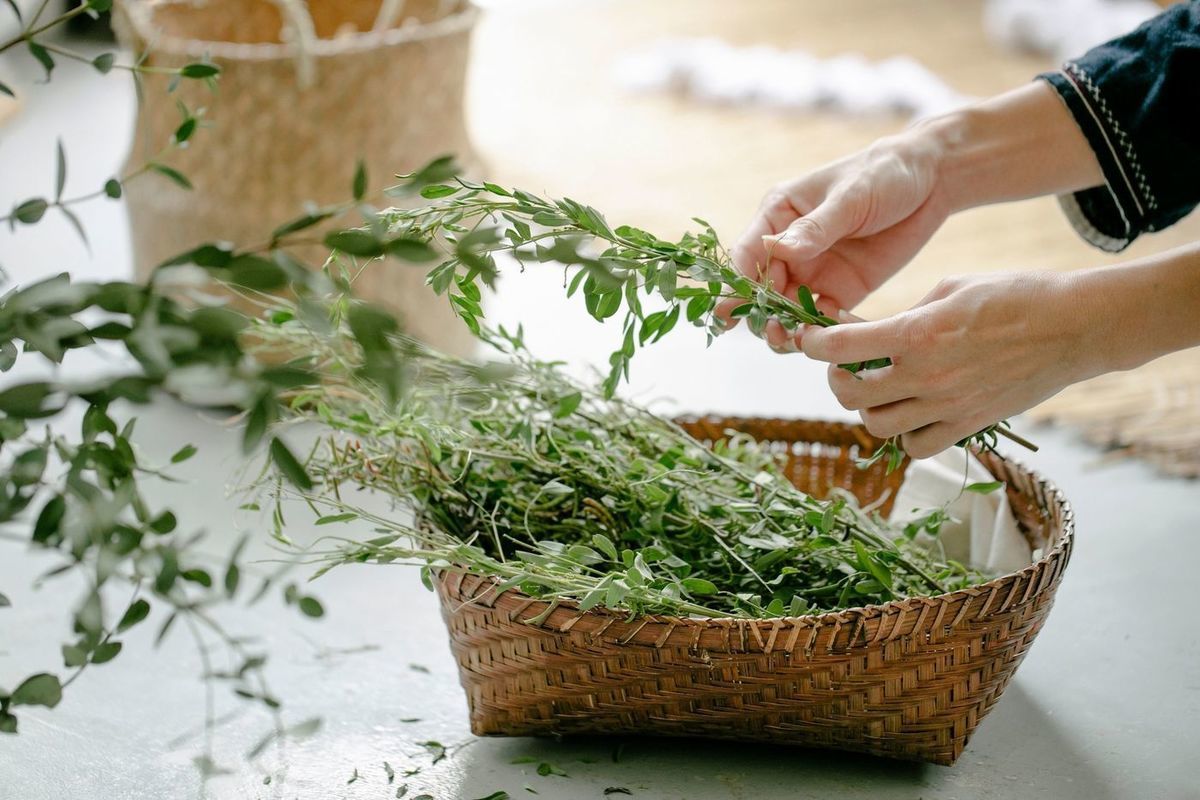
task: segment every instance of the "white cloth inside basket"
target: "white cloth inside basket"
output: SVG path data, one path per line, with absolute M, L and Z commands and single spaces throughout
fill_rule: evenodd
M 1002 488 L 986 494 L 962 491 L 965 470 L 967 484 L 992 482 L 996 479 L 966 449 L 953 447 L 932 458 L 917 460 L 910 464 L 898 491 L 890 518 L 893 523 L 904 524 L 948 503 L 949 518 L 941 527 L 941 540 L 947 557 L 989 573 L 1006 573 L 1021 569 L 1032 562 L 1032 548 L 1019 530 L 1005 492 Z

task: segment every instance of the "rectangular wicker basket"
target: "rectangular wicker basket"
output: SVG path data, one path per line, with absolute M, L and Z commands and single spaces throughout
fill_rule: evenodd
M 446 571 L 437 580 L 442 609 L 469 704 L 472 730 L 478 735 L 627 734 L 742 740 L 835 749 L 950 765 L 959 757 L 974 729 L 999 697 L 1045 620 L 1072 548 L 1073 517 L 1062 494 L 1039 475 L 994 455 L 982 454 L 982 462 L 1006 487 L 1021 529 L 1042 557 L 1022 570 L 961 591 L 817 615 L 763 620 L 629 617 L 599 608 L 584 612 L 563 603 L 536 624 L 528 623 L 548 606 L 514 589 L 498 593 L 493 579 Z M 882 464 L 860 471 L 854 461 L 880 444 L 860 427 L 825 422 L 748 419 L 689 418 L 680 422 L 696 438 L 711 444 L 732 429 L 744 431 L 786 454 L 788 477 L 800 488 L 819 497 L 840 485 L 867 503 L 898 487 L 903 470 L 886 475 Z

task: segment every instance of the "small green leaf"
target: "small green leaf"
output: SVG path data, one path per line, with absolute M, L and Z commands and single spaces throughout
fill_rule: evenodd
M 313 488 L 312 481 L 303 466 L 280 439 L 272 438 L 270 445 L 270 456 L 280 471 L 293 485 L 305 492 Z
M 682 586 L 690 593 L 696 595 L 711 595 L 718 593 L 718 587 L 710 581 L 700 578 L 686 578 L 681 581 Z
M 30 39 L 27 42 L 29 50 L 34 57 L 42 66 L 45 70 L 46 74 L 46 79 L 48 80 L 55 66 L 54 60 L 47 49 L 37 42 Z
M 437 259 L 439 254 L 427 243 L 413 239 L 401 237 L 388 241 L 385 247 L 387 254 L 398 259 L 414 263 L 423 263 Z
M 86 247 L 90 250 L 90 244 L 85 229 L 76 214 L 65 205 L 60 205 L 59 210 L 71 225 Z
M 197 568 L 181 571 L 180 577 L 185 580 L 197 584 L 206 588 L 211 588 L 213 583 L 212 578 L 209 572 L 203 569 Z
M 180 124 L 177 128 L 173 136 L 174 140 L 177 145 L 187 142 L 196 130 L 198 120 L 194 117 L 188 115 Z
M 186 65 L 180 69 L 179 73 L 183 78 L 196 79 L 207 78 L 217 76 L 220 72 L 219 67 L 210 63 L 194 62 Z
M 892 576 L 890 570 L 868 552 L 866 548 L 859 540 L 855 539 L 853 545 L 860 566 L 872 575 L 881 586 L 890 590 L 892 585 Z
M 250 409 L 246 419 L 246 426 L 243 433 L 243 450 L 248 453 L 252 451 L 262 439 L 274 417 L 275 407 L 271 394 L 264 394 L 257 399 Z
M 240 568 L 236 563 L 231 561 L 227 568 L 224 576 L 223 583 L 227 596 L 232 597 L 236 594 L 237 589 L 240 583 Z
M 821 316 L 817 307 L 811 290 L 805 285 L 800 285 L 797 290 L 797 299 L 806 312 L 814 316 Z
M 61 649 L 65 667 L 79 667 L 86 663 L 88 659 L 88 653 L 83 647 L 76 645 L 63 645 Z
M 420 169 L 415 172 L 398 176 L 404 183 L 388 190 L 388 194 L 394 196 L 409 194 L 418 191 L 426 185 L 438 183 L 452 178 L 459 173 L 459 169 L 452 155 L 444 155 L 434 159 Z
M 359 518 L 357 513 L 346 512 L 338 514 L 323 516 L 317 519 L 315 525 L 323 525 L 351 521 Z
M 41 220 L 50 204 L 43 198 L 32 198 L 17 205 L 13 210 L 12 215 L 19 221 L 26 224 L 33 224 Z
M 385 243 L 380 240 L 368 231 L 351 229 L 331 232 L 324 237 L 324 242 L 327 247 L 353 256 L 371 258 L 382 255 L 385 251 Z
M 367 175 L 365 163 L 360 159 L 357 164 L 352 184 L 352 190 L 353 196 L 356 201 L 362 201 L 365 196 L 367 188 Z
M 505 791 L 499 790 L 483 797 L 477 798 L 474 800 L 510 800 L 510 795 Z
M 152 170 L 166 177 L 179 186 L 187 190 L 193 189 L 192 183 L 179 171 L 167 165 L 155 162 L 152 162 L 147 166 Z
M 576 411 L 582 400 L 582 394 L 579 392 L 574 392 L 559 399 L 555 407 L 553 414 L 554 418 L 564 418 L 569 416 Z
M 298 602 L 298 607 L 302 613 L 309 617 L 316 618 L 321 618 L 324 614 L 324 610 L 322 605 L 316 598 L 309 596 L 304 596 Z
M 55 495 L 49 499 L 43 507 L 35 523 L 32 537 L 33 541 L 41 543 L 49 543 L 53 540 L 57 540 L 60 526 L 66 511 L 66 503 L 62 495 Z
M 56 394 L 54 387 L 44 382 L 32 382 L 15 386 L 0 392 L 0 410 L 10 416 L 29 419 L 49 416 L 61 410 L 63 404 L 48 405 L 47 400 Z
M 0 342 L 0 372 L 7 372 L 15 363 L 18 357 L 18 351 L 15 345 L 10 341 Z
M 197 452 L 197 448 L 191 444 L 187 444 L 174 453 L 170 460 L 172 464 L 176 464 L 181 463 L 191 458 Z
M 430 199 L 436 199 L 446 197 L 454 194 L 459 190 L 455 187 L 441 184 L 436 184 L 423 187 L 419 193 L 423 198 Z
M 257 291 L 269 291 L 281 288 L 289 282 L 286 272 L 277 264 L 260 256 L 249 254 L 235 256 L 228 264 L 230 282 L 238 286 Z
M 56 676 L 45 673 L 40 673 L 32 676 L 23 681 L 12 693 L 10 700 L 12 705 L 37 705 L 53 708 L 62 700 L 62 688 L 59 680 Z
M 972 483 L 964 487 L 964 491 L 982 494 L 988 494 L 996 491 L 1004 486 L 1006 482 L 1000 481 L 993 481 L 991 482 L 980 482 Z
M 150 528 L 157 533 L 164 535 L 173 531 L 177 525 L 177 520 L 173 512 L 168 510 L 163 512 L 149 523 Z
M 98 646 L 93 653 L 91 659 L 91 664 L 102 664 L 108 662 L 117 656 L 122 648 L 122 643 L 110 641 Z
M 57 140 L 56 154 L 55 201 L 57 202 L 61 200 L 65 186 L 67 171 L 66 157 L 61 138 Z
M 543 776 L 554 776 L 569 777 L 566 772 L 554 765 L 548 762 L 540 762 L 536 770 L 538 775 Z
M 614 561 L 618 560 L 618 555 L 616 547 L 614 543 L 607 535 L 597 533 L 592 536 L 592 542 L 595 547 L 606 555 L 609 559 Z
M 115 53 L 102 53 L 94 58 L 91 63 L 94 68 L 101 74 L 108 74 L 114 66 L 115 58 Z
M 216 306 L 199 308 L 191 314 L 190 324 L 193 329 L 206 339 L 223 342 L 231 342 L 236 341 L 238 334 L 248 326 L 249 320 L 246 316 L 230 309 Z
M 271 235 L 273 240 L 277 240 L 292 233 L 312 227 L 333 216 L 333 211 L 319 211 L 314 213 L 306 214 L 283 224 L 276 228 Z

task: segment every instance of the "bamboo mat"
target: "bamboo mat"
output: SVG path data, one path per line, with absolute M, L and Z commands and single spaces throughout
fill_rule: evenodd
M 1164 474 L 1190 478 L 1200 478 L 1200 347 L 1161 358 L 1135 371 L 1109 374 L 1071 387 L 1029 413 L 1034 420 L 1060 423 L 1079 430 L 1088 441 L 1106 450 L 1104 459 L 1130 457 L 1143 458 Z
M 854 118 L 831 113 L 788 113 L 749 107 L 718 107 L 678 97 L 628 94 L 613 79 L 613 65 L 622 54 L 668 36 L 717 36 L 736 45 L 765 44 L 781 48 L 802 48 L 822 58 L 853 51 L 875 60 L 904 53 L 914 57 L 962 93 L 983 97 L 1017 86 L 1055 65 L 1043 59 L 998 50 L 983 37 L 981 0 L 689 0 L 554 2 L 489 9 L 476 35 L 468 109 L 473 139 L 492 179 L 586 202 L 604 211 L 612 222 L 634 224 L 665 236 L 679 234 L 695 215 L 709 219 L 726 241 L 736 238 L 770 185 L 826 163 L 903 128 L 907 121 L 898 117 Z M 1052 197 L 971 210 L 952 218 L 905 270 L 868 299 L 858 311 L 867 318 L 890 314 L 916 303 L 943 275 L 1027 269 L 1069 270 L 1115 263 L 1200 239 L 1200 215 L 1161 233 L 1143 238 L 1117 257 L 1090 248 L 1071 231 Z M 1171 474 L 1200 474 L 1200 432 L 1190 445 L 1179 445 L 1179 431 L 1196 430 L 1200 354 L 1192 353 L 1068 390 L 1033 415 L 1077 427 L 1092 441 L 1120 447 L 1112 452 L 1144 456 Z

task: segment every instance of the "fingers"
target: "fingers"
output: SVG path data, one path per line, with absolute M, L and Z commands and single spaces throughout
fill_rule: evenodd
M 778 320 L 771 319 L 767 323 L 763 332 L 763 337 L 774 351 L 778 353 L 800 353 L 800 348 L 792 333 L 788 332 Z
M 816 328 L 807 332 L 803 340 L 803 352 L 811 358 L 835 364 L 854 363 L 880 358 L 896 358 L 908 352 L 911 340 L 911 320 L 904 314 L 878 321 L 850 323 L 824 328 Z
M 902 447 L 912 458 L 929 458 L 953 446 L 979 430 L 968 425 L 958 424 L 940 421 L 903 434 L 901 440 Z
M 744 274 L 756 280 L 760 278 L 760 273 L 768 267 L 769 252 L 764 237 L 769 237 L 785 230 L 792 221 L 802 214 L 802 210 L 795 206 L 786 187 L 782 187 L 773 190 L 766 195 L 753 221 L 734 245 L 730 254 L 735 267 Z
M 895 366 L 890 366 L 853 373 L 831 363 L 828 378 L 830 387 L 841 405 L 848 410 L 858 411 L 910 399 L 916 396 L 921 387 L 913 384 L 911 378 Z
M 785 230 L 770 238 L 775 244 L 774 257 L 790 262 L 797 262 L 809 260 L 823 253 L 839 241 L 852 235 L 861 225 L 861 219 L 853 203 L 841 196 L 831 196 L 813 210 L 791 222 Z
M 864 425 L 872 435 L 882 438 L 888 438 L 916 431 L 938 422 L 939 418 L 935 409 L 922 400 L 910 399 L 865 409 L 859 413 Z

